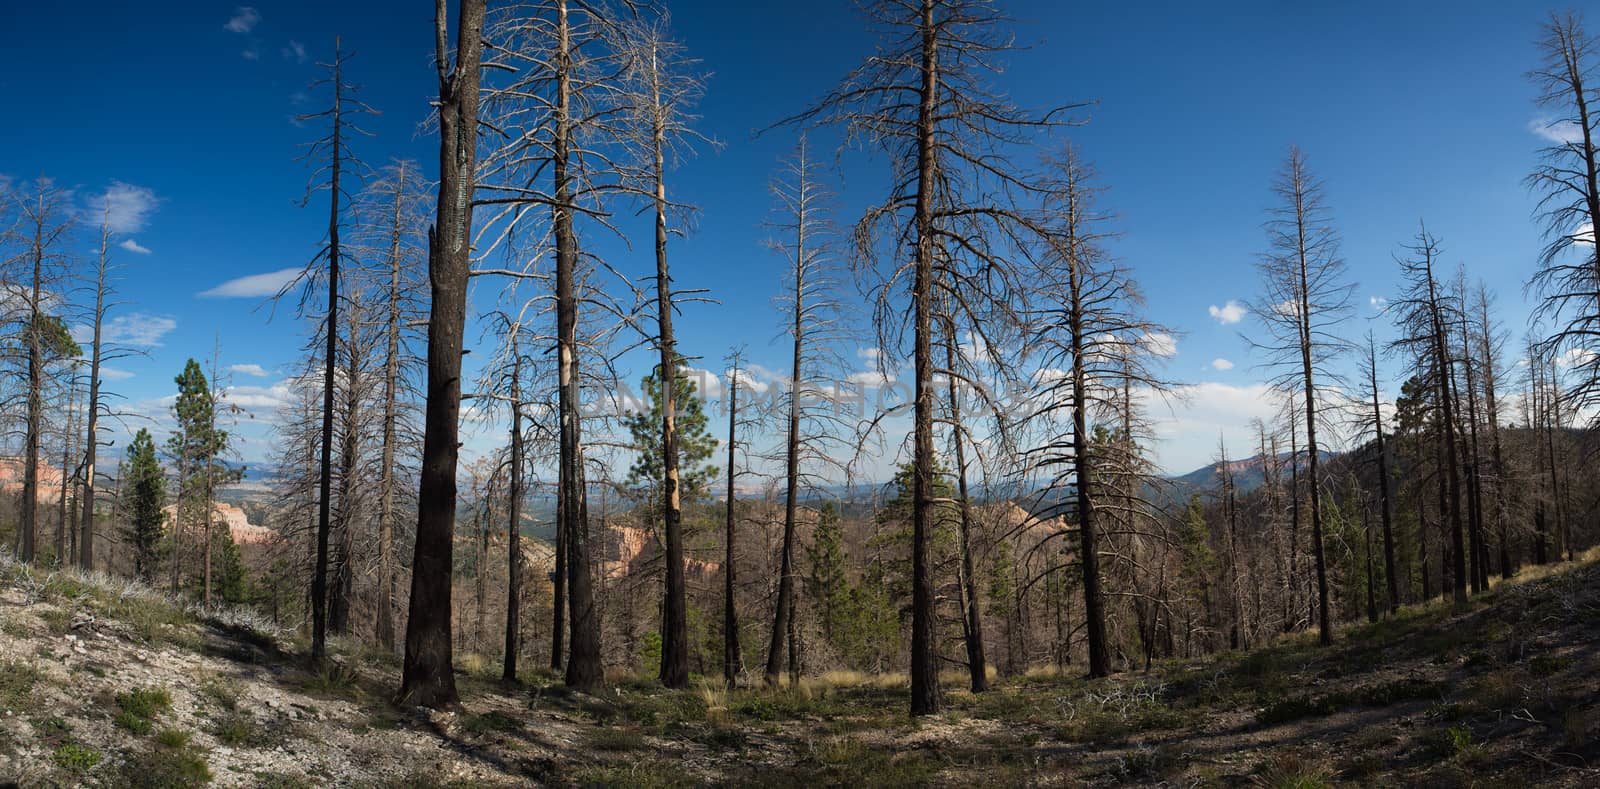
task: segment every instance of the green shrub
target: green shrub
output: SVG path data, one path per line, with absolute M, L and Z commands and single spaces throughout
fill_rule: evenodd
M 1482 760 L 1487 755 L 1484 747 L 1476 741 L 1472 731 L 1464 726 L 1458 725 L 1442 730 L 1436 731 L 1430 734 L 1426 743 L 1428 751 L 1438 758 L 1454 760 L 1463 764 L 1473 764 Z
M 54 752 L 53 757 L 56 764 L 64 769 L 77 773 L 85 772 L 98 764 L 103 759 L 102 754 L 97 751 L 74 744 L 70 743 L 63 745 Z
M 1573 664 L 1571 657 L 1558 655 L 1538 655 L 1531 660 L 1529 666 L 1531 672 L 1538 677 L 1546 677 L 1562 672 Z
M 223 714 L 214 718 L 212 723 L 211 732 L 220 742 L 234 746 L 255 744 L 260 738 L 260 733 L 253 717 L 247 713 L 235 710 Z
M 115 724 L 137 735 L 147 735 L 153 730 L 152 722 L 161 713 L 169 709 L 171 705 L 171 696 L 163 687 L 153 689 L 136 689 L 116 696 L 114 700 L 118 710 L 114 718 Z
M 481 715 L 465 715 L 460 724 L 463 731 L 472 736 L 480 736 L 494 732 L 508 732 L 519 731 L 522 727 L 522 722 L 516 718 L 499 711 L 491 711 Z
M 178 749 L 186 748 L 192 740 L 192 733 L 178 729 L 170 728 L 160 731 L 156 739 L 160 745 L 167 748 Z
M 171 695 L 165 688 L 145 689 L 141 688 L 117 695 L 115 699 L 117 706 L 123 711 L 140 718 L 148 720 L 171 708 Z
M 1258 770 L 1255 783 L 1265 789 L 1324 789 L 1329 786 L 1333 774 L 1324 765 L 1308 760 L 1295 753 L 1282 753 L 1274 756 Z
M 338 698 L 353 701 L 361 701 L 366 696 L 359 684 L 359 674 L 340 665 L 334 664 L 329 667 L 317 672 L 305 675 L 299 684 L 306 693 L 327 698 Z
M 620 752 L 642 750 L 648 749 L 648 745 L 643 735 L 636 730 L 611 728 L 599 728 L 590 733 L 589 738 L 590 747 L 594 750 L 605 752 Z
M 0 661 L 0 705 L 10 709 L 19 709 L 24 707 L 31 698 L 34 687 L 44 675 L 30 663 L 23 660 Z
M 1317 697 L 1293 697 L 1280 700 L 1269 705 L 1258 714 L 1257 719 L 1260 724 L 1269 726 L 1315 716 L 1325 716 L 1335 711 L 1338 706 L 1336 700 L 1328 695 Z
M 115 724 L 133 734 L 142 736 L 150 733 L 154 729 L 149 719 L 142 718 L 125 711 L 119 711 L 114 717 Z
M 189 745 L 189 737 L 170 737 L 173 742 L 182 740 L 183 745 L 169 745 L 162 743 L 151 749 L 131 756 L 122 767 L 120 785 L 133 789 L 195 789 L 211 782 L 212 775 L 203 753 Z

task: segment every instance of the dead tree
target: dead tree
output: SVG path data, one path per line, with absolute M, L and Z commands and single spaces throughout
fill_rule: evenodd
M 1438 242 L 1423 227 L 1408 248 L 1409 256 L 1398 260 L 1406 283 L 1402 297 L 1391 304 L 1396 310 L 1402 334 L 1390 347 L 1404 349 L 1426 361 L 1432 373 L 1440 436 L 1440 513 L 1442 522 L 1450 531 L 1450 565 L 1453 570 L 1453 593 L 1458 602 L 1467 599 L 1466 543 L 1460 509 L 1461 485 L 1457 436 L 1459 427 L 1451 384 L 1455 361 L 1450 352 L 1448 331 L 1455 308 L 1440 285 L 1434 271 L 1440 252 Z
M 1271 188 L 1279 204 L 1269 209 L 1267 252 L 1262 255 L 1258 267 L 1262 280 L 1263 293 L 1252 309 L 1265 333 L 1251 344 L 1264 353 L 1274 388 L 1300 392 L 1304 413 L 1311 534 L 1317 586 L 1317 618 L 1320 644 L 1332 644 L 1332 631 L 1322 517 L 1318 404 L 1328 386 L 1338 386 L 1330 364 L 1347 349 L 1347 343 L 1335 332 L 1348 311 L 1354 284 L 1346 281 L 1345 265 L 1339 254 L 1339 239 L 1324 204 L 1322 184 L 1307 171 L 1304 154 L 1292 146 L 1285 165 Z
M 1493 501 L 1494 523 L 1497 539 L 1501 578 L 1510 578 L 1514 570 L 1513 566 L 1507 513 L 1509 508 L 1507 498 L 1514 495 L 1514 487 L 1507 484 L 1507 466 L 1501 440 L 1500 422 L 1500 403 L 1497 391 L 1497 383 L 1500 379 L 1499 361 L 1504 337 L 1496 329 L 1491 314 L 1491 297 L 1486 287 L 1480 282 L 1476 294 L 1476 303 L 1478 315 L 1478 331 L 1475 337 L 1478 357 L 1482 372 L 1486 422 L 1489 433 L 1491 470 L 1489 475 L 1495 489 L 1489 500 Z
M 524 449 L 522 387 L 523 361 L 518 337 L 519 327 L 513 326 L 510 332 L 509 408 L 511 417 L 510 423 L 507 540 L 508 560 L 507 607 L 502 679 L 507 682 L 517 682 L 517 660 L 521 647 L 520 600 L 522 589 L 522 549 L 520 544 L 522 505 L 524 494 Z
M 739 410 L 738 398 L 742 359 L 739 352 L 731 354 L 727 388 L 728 431 L 727 446 L 727 486 L 725 502 L 723 640 L 723 668 L 724 680 L 728 688 L 735 687 L 743 666 L 735 592 L 737 584 L 736 569 L 736 484 L 737 476 L 736 455 L 738 446 Z
M 991 85 L 1002 57 L 1014 46 L 1003 17 L 988 0 L 873 0 L 862 5 L 871 25 L 883 35 L 883 46 L 816 105 L 787 122 L 844 126 L 849 140 L 878 148 L 889 157 L 893 180 L 887 198 L 866 210 L 853 233 L 859 274 L 876 273 L 873 291 L 880 346 L 895 359 L 909 355 L 912 365 L 913 405 L 911 712 L 916 715 L 936 713 L 940 706 L 937 644 L 934 631 L 935 584 L 929 554 L 934 522 L 935 408 L 933 320 L 937 290 L 949 291 L 953 305 L 981 312 L 986 305 L 1011 303 L 1019 294 L 1015 248 L 1038 228 L 1014 201 L 1036 189 L 1007 158 L 1007 151 L 1053 123 L 1054 111 L 1035 117 L 1016 108 Z M 910 354 L 899 352 L 901 321 L 909 322 Z
M 25 423 L 24 428 L 23 485 L 17 551 L 18 559 L 29 564 L 35 560 L 38 526 L 39 469 L 44 421 L 44 390 L 53 347 L 64 334 L 59 319 L 47 313 L 48 290 L 58 281 L 67 263 L 61 248 L 72 230 L 74 212 L 69 204 L 70 193 L 44 178 L 32 183 L 30 193 L 13 195 L 21 217 L 14 234 L 22 250 L 5 267 L 12 276 L 0 277 L 11 301 L 20 302 L 20 309 L 16 309 L 25 356 L 23 375 Z
M 691 128 L 696 118 L 690 111 L 704 91 L 701 79 L 694 71 L 698 63 L 685 55 L 681 44 L 669 38 L 665 18 L 625 26 L 613 45 L 624 52 L 626 103 L 630 120 L 626 142 L 639 161 L 640 191 L 647 194 L 654 221 L 654 332 L 651 338 L 659 357 L 657 372 L 661 394 L 662 510 L 665 571 L 660 679 L 667 688 L 686 688 L 689 680 L 685 562 L 683 550 L 676 371 L 680 358 L 672 319 L 689 291 L 675 291 L 668 263 L 669 238 L 684 235 L 689 206 L 668 199 L 667 174 L 689 154 L 695 141 L 709 141 Z
M 326 120 L 330 131 L 310 144 L 305 158 L 320 163 L 306 196 L 306 202 L 314 192 L 326 190 L 329 196 L 329 215 L 324 243 L 308 265 L 304 278 L 308 292 L 312 282 L 323 278 L 328 298 L 323 316 L 324 348 L 322 432 L 319 465 L 319 497 L 316 564 L 312 578 L 313 627 L 310 662 L 319 669 L 325 659 L 328 624 L 328 588 L 329 546 L 333 501 L 333 457 L 336 381 L 340 332 L 341 243 L 340 235 L 345 223 L 346 186 L 343 180 L 348 169 L 361 166 L 350 150 L 350 136 L 363 133 L 353 120 L 358 114 L 375 112 L 354 97 L 355 87 L 343 79 L 343 70 L 348 57 L 342 51 L 337 37 L 332 61 L 317 64 L 328 71 L 329 76 L 312 84 L 313 88 L 326 87 L 332 95 L 329 109 L 298 117 L 299 122 Z M 325 275 L 318 267 L 325 264 Z
M 86 405 L 85 447 L 83 457 L 83 484 L 79 544 L 79 567 L 92 571 L 95 565 L 95 531 L 94 522 L 98 481 L 97 452 L 101 444 L 100 416 L 104 406 L 101 389 L 104 361 L 121 356 L 121 351 L 107 346 L 104 340 L 105 317 L 113 305 L 106 300 L 113 295 L 110 278 L 113 267 L 110 256 L 110 243 L 112 232 L 111 206 L 108 199 L 103 207 L 98 256 L 95 271 L 95 302 L 91 315 L 91 339 L 89 365 L 88 398 Z
M 1120 425 L 1133 405 L 1123 397 L 1133 385 L 1160 391 L 1166 386 L 1152 371 L 1153 362 L 1169 353 L 1170 332 L 1141 315 L 1142 297 L 1131 275 L 1104 250 L 1110 216 L 1095 205 L 1102 188 L 1094 184 L 1093 171 L 1071 145 L 1051 160 L 1045 211 L 1052 237 L 1034 276 L 1035 303 L 1030 314 L 1029 330 L 1036 357 L 1031 362 L 1043 370 L 1026 416 L 1038 438 L 1026 452 L 1027 467 L 1045 475 L 1047 490 L 1065 493 L 1039 517 L 1070 513 L 1075 521 L 1084 603 L 1084 627 L 1091 677 L 1106 677 L 1112 670 L 1106 623 L 1106 594 L 1101 559 L 1105 552 L 1103 514 L 1131 511 L 1132 500 L 1116 501 L 1112 481 L 1126 480 L 1129 492 L 1140 487 L 1133 457 L 1122 457 L 1092 440 L 1093 422 L 1108 421 Z
M 1237 650 L 1246 645 L 1242 643 L 1242 628 L 1243 608 L 1240 582 L 1239 535 L 1237 489 L 1233 469 L 1227 454 L 1225 441 L 1219 437 L 1218 452 L 1218 463 L 1221 486 L 1220 496 L 1226 533 L 1224 542 L 1226 555 L 1229 590 L 1229 650 Z
M 1546 242 L 1530 285 L 1542 296 L 1534 318 L 1551 321 L 1552 333 L 1542 340 L 1555 348 L 1587 351 L 1575 358 L 1573 390 L 1568 397 L 1581 408 L 1590 408 L 1600 402 L 1600 343 L 1594 339 L 1600 334 L 1600 244 L 1595 243 L 1596 228 L 1600 228 L 1600 123 L 1594 103 L 1600 82 L 1595 59 L 1600 52 L 1600 42 L 1586 32 L 1578 13 L 1552 13 L 1542 27 L 1543 38 L 1537 43 L 1543 62 L 1528 75 L 1539 92 L 1538 103 L 1552 114 L 1547 121 L 1548 135 L 1558 140 L 1542 151 L 1544 161 L 1526 179 L 1527 186 L 1539 197 L 1536 212 L 1543 221 Z
M 367 261 L 365 277 L 373 281 L 372 294 L 379 297 L 382 339 L 381 440 L 377 487 L 378 560 L 377 564 L 375 636 L 380 646 L 392 653 L 396 648 L 395 622 L 397 561 L 395 552 L 402 462 L 407 470 L 413 467 L 415 440 L 414 377 L 418 361 L 412 348 L 413 325 L 421 322 L 418 301 L 426 243 L 421 234 L 429 196 L 416 162 L 398 159 L 379 171 L 358 196 L 356 205 L 363 256 Z
M 1479 432 L 1478 392 L 1476 371 L 1478 358 L 1472 351 L 1472 335 L 1470 314 L 1467 308 L 1468 292 L 1466 282 L 1465 270 L 1461 269 L 1454 284 L 1452 300 L 1458 307 L 1456 314 L 1461 353 L 1460 366 L 1463 373 L 1460 388 L 1465 390 L 1466 411 L 1461 415 L 1465 420 L 1463 449 L 1465 457 L 1464 471 L 1467 490 L 1469 554 L 1469 574 L 1472 593 L 1480 594 L 1488 590 L 1488 555 L 1484 527 L 1480 469 L 1482 457 L 1478 438 Z M 1458 403 L 1462 400 L 1459 388 L 1454 393 Z
M 487 252 L 518 231 L 521 222 L 548 208 L 548 231 L 522 234 L 553 246 L 557 409 L 560 426 L 557 496 L 557 572 L 551 665 L 562 666 L 562 627 L 570 634 L 565 680 L 569 686 L 588 689 L 602 685 L 600 618 L 592 574 L 581 396 L 586 381 L 603 379 L 591 367 L 610 375 L 609 360 L 592 345 L 613 330 L 584 333 L 584 310 L 610 315 L 624 325 L 632 321 L 633 309 L 617 307 L 587 276 L 596 270 L 614 274 L 598 257 L 581 249 L 577 219 L 615 234 L 602 203 L 607 196 L 635 192 L 609 153 L 621 135 L 619 65 L 607 39 L 615 35 L 618 21 L 604 4 L 587 0 L 540 0 L 497 7 L 488 29 L 490 67 L 497 77 L 485 89 L 485 112 L 501 143 L 485 156 L 476 204 L 493 209 L 483 226 L 488 236 L 479 246 Z M 599 365 L 584 365 L 585 358 L 597 358 Z M 615 280 L 633 290 L 620 275 Z
M 769 188 L 775 202 L 774 217 L 767 226 L 774 234 L 768 245 L 785 259 L 786 293 L 778 300 L 792 341 L 789 377 L 780 405 L 785 425 L 781 459 L 784 465 L 784 519 L 779 561 L 778 589 L 764 675 L 767 685 L 778 685 L 796 595 L 795 552 L 799 496 L 819 474 L 839 468 L 832 458 L 846 429 L 833 402 L 820 396 L 816 385 L 843 367 L 833 348 L 840 338 L 844 317 L 834 294 L 837 286 L 833 269 L 832 227 L 829 221 L 830 194 L 822 184 L 819 166 L 810 156 L 807 140 L 802 136 L 793 156 L 784 163 Z
M 453 65 L 448 44 L 448 10 L 446 0 L 435 0 L 435 63 L 439 86 L 437 112 L 440 140 L 440 166 L 436 219 L 429 231 L 429 271 L 431 294 L 428 336 L 427 392 L 416 533 L 403 675 L 399 698 L 403 703 L 435 708 L 456 706 L 459 702 L 454 680 L 451 623 L 454 526 L 461 386 L 460 376 L 467 287 L 471 260 L 472 210 L 476 162 L 485 0 L 459 0 L 457 42 Z
M 1374 449 L 1379 491 L 1378 501 L 1382 533 L 1385 573 L 1387 582 L 1388 610 L 1391 614 L 1396 613 L 1400 604 L 1400 597 L 1393 531 L 1390 470 L 1380 398 L 1381 392 L 1378 381 L 1378 349 L 1373 334 L 1369 330 L 1367 337 L 1364 383 L 1370 404 L 1370 418 L 1364 415 L 1356 420 L 1361 429 L 1371 431 L 1374 438 Z M 1366 403 L 1359 407 L 1364 410 Z
M 969 471 L 966 449 L 969 440 L 963 418 L 964 403 L 960 391 L 962 387 L 954 371 L 958 370 L 957 331 L 954 320 L 941 321 L 945 361 L 947 389 L 946 401 L 954 461 L 959 514 L 958 545 L 960 568 L 959 583 L 970 690 L 975 693 L 988 690 L 987 664 L 983 636 L 982 611 L 974 558 L 973 515 L 968 485 Z
M 382 303 L 381 292 L 367 276 L 347 276 L 348 301 L 344 314 L 339 363 L 342 372 L 337 383 L 338 402 L 334 431 L 339 448 L 335 483 L 336 491 L 330 527 L 331 550 L 329 559 L 332 575 L 328 599 L 327 628 L 334 634 L 345 635 L 350 632 L 352 604 L 356 594 L 356 535 L 367 521 L 364 514 L 371 511 L 370 494 L 373 486 L 370 448 L 376 383 L 374 373 L 384 339 L 383 321 L 375 316 L 373 307 Z

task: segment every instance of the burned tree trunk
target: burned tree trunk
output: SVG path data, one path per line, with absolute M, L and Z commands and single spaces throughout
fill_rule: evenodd
M 436 708 L 457 706 L 451 629 L 453 550 L 463 337 L 470 249 L 485 0 L 460 0 L 456 62 L 451 69 L 447 41 L 448 14 L 446 0 L 435 0 L 436 63 L 439 85 L 440 171 L 436 220 L 429 233 L 429 271 L 431 290 L 424 439 L 419 486 L 418 512 L 403 676 L 399 699 L 406 704 Z
M 738 415 L 738 395 L 739 361 L 737 355 L 728 377 L 728 402 L 727 485 L 725 517 L 724 594 L 723 619 L 723 672 L 726 685 L 730 688 L 736 687 L 738 673 L 742 672 L 742 654 L 739 637 L 739 627 L 735 597 L 736 583 L 735 554 L 736 528 L 736 492 L 735 488 Z

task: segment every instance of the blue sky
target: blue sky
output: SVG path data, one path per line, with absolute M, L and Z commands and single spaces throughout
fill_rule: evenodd
M 1012 57 L 1002 85 L 1025 107 L 1096 101 L 1070 135 L 1099 169 L 1121 235 L 1113 249 L 1142 280 L 1153 317 L 1180 331 L 1168 375 L 1191 386 L 1192 402 L 1162 419 L 1158 458 L 1176 473 L 1209 462 L 1221 430 L 1243 455 L 1250 417 L 1269 414 L 1242 332 L 1254 327 L 1226 305 L 1252 298 L 1269 183 L 1292 143 L 1303 148 L 1326 189 L 1361 303 L 1351 337 L 1397 284 L 1392 255 L 1423 218 L 1444 243 L 1448 264 L 1464 263 L 1497 294 L 1507 328 L 1520 339 L 1527 311 L 1522 289 L 1541 243 L 1522 179 L 1536 161 L 1540 115 L 1524 73 L 1538 61 L 1533 45 L 1545 7 L 1482 0 L 1334 3 L 1061 2 L 1018 0 L 1008 3 L 1023 50 Z M 244 281 L 303 265 L 321 242 L 324 208 L 297 206 L 310 171 L 295 158 L 317 132 L 290 121 L 317 106 L 307 87 L 338 34 L 355 56 L 348 73 L 382 115 L 363 123 L 376 136 L 357 142 L 360 156 L 374 165 L 402 155 L 435 167 L 438 145 L 417 129 L 436 86 L 431 72 L 431 2 L 252 2 L 248 10 L 234 3 L 17 3 L 0 10 L 0 46 L 11 65 L 0 73 L 10 121 L 0 125 L 0 174 L 21 180 L 47 174 L 87 199 L 119 183 L 138 219 L 118 238 L 145 252 L 120 249 L 122 318 L 148 355 L 121 361 L 113 387 L 137 407 L 155 411 L 187 357 L 205 358 L 218 342 L 238 399 L 255 417 L 238 428 L 247 462 L 267 453 L 266 427 L 305 332 L 284 307 L 273 314 Z M 786 353 L 772 304 L 783 262 L 763 247 L 768 178 L 795 140 L 785 131 L 753 138 L 752 132 L 806 106 L 869 52 L 873 42 L 848 0 L 784 3 L 690 0 L 669 3 L 676 31 L 710 74 L 700 129 L 726 144 L 687 163 L 673 176 L 676 195 L 702 208 L 694 234 L 671 252 L 679 286 L 711 288 L 717 304 L 689 305 L 680 323 L 682 349 L 714 368 L 733 342 L 743 343 L 756 363 L 782 369 Z M 849 156 L 838 214 L 847 221 L 881 174 L 881 161 Z M 612 263 L 641 276 L 653 262 L 643 233 L 633 248 L 615 251 Z

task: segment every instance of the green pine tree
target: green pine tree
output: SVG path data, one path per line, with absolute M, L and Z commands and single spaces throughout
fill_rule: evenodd
M 687 503 L 703 497 L 718 474 L 718 467 L 705 464 L 719 446 L 717 440 L 708 433 L 708 422 L 694 383 L 681 357 L 678 361 L 674 388 L 677 410 L 678 447 L 681 501 Z M 650 406 L 648 411 L 629 414 L 623 419 L 638 453 L 629 471 L 628 484 L 646 497 L 652 512 L 659 506 L 659 494 L 663 481 L 661 438 L 663 407 L 660 383 L 657 374 L 653 373 L 642 380 L 644 395 Z
M 163 522 L 163 510 L 166 499 L 165 479 L 149 432 L 141 428 L 128 448 L 127 477 L 123 482 L 123 488 L 127 497 L 130 526 L 128 538 L 134 552 L 136 576 L 147 582 L 153 581 L 160 550 Z
M 242 478 L 242 469 L 232 469 L 222 460 L 230 445 L 229 433 L 216 427 L 216 403 L 210 386 L 199 364 L 192 358 L 187 361 L 182 373 L 174 379 L 178 387 L 178 396 L 170 409 L 178 426 L 167 442 L 167 452 L 177 468 L 177 516 L 187 528 L 203 529 L 206 520 L 213 518 L 214 490 Z M 212 583 L 214 593 L 218 575 L 214 567 Z
M 849 587 L 840 515 L 836 506 L 832 502 L 822 505 L 810 545 L 805 548 L 810 569 L 805 581 L 807 593 L 818 616 L 826 640 L 836 646 L 849 612 Z

